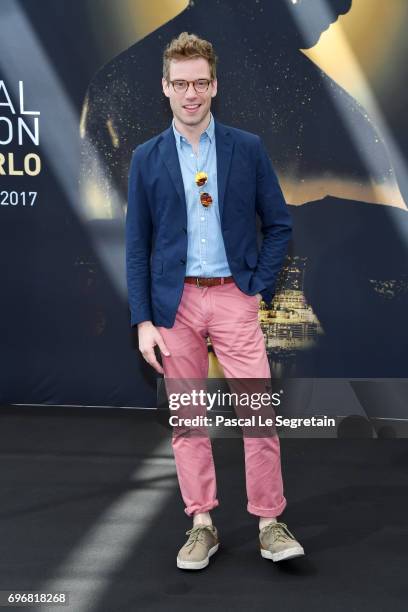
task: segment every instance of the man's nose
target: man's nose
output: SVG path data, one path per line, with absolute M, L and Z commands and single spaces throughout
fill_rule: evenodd
M 195 97 L 196 95 L 196 91 L 195 91 L 193 82 L 189 82 L 188 85 L 187 89 L 185 93 L 186 96 L 191 96 Z

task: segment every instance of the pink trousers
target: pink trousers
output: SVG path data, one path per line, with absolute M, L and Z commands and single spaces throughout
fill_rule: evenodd
M 226 378 L 257 378 L 270 379 L 270 371 L 263 334 L 258 319 L 258 297 L 244 294 L 234 282 L 201 288 L 185 283 L 174 326 L 170 329 L 158 327 L 170 353 L 167 357 L 162 354 L 162 361 L 165 379 L 206 379 L 208 375 L 208 352 L 206 338 L 210 337 L 213 348 Z M 275 435 L 267 437 L 243 437 L 245 460 L 246 490 L 248 499 L 247 512 L 258 516 L 275 517 L 282 513 L 287 503 L 283 493 L 279 437 Z M 209 511 L 218 506 L 216 479 L 210 436 L 179 436 L 173 429 L 172 442 L 180 491 L 185 505 L 185 512 L 188 516 Z

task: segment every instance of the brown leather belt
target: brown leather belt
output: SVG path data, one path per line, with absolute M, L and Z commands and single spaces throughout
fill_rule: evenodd
M 223 277 L 217 277 L 209 278 L 199 277 L 185 276 L 184 282 L 189 284 L 193 284 L 200 288 L 201 287 L 220 285 L 228 283 L 234 282 L 233 276 Z

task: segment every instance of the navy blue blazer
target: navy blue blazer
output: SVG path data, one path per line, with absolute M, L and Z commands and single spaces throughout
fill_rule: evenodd
M 183 183 L 173 130 L 171 126 L 163 132 L 137 147 L 132 154 L 129 176 L 128 205 L 126 217 L 126 261 L 128 294 L 132 327 L 145 320 L 150 320 L 157 326 L 172 328 L 183 292 L 187 252 L 187 212 Z M 249 295 L 260 293 L 268 304 L 273 298 L 277 278 L 285 256 L 292 229 L 291 217 L 275 173 L 259 136 L 215 121 L 218 197 L 222 233 L 227 257 L 232 276 L 240 289 Z M 256 214 L 260 217 L 263 239 L 258 253 Z

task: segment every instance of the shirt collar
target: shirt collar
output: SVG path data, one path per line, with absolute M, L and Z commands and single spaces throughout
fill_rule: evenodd
M 206 130 L 201 134 L 200 139 L 204 136 L 202 135 L 207 135 L 210 141 L 210 143 L 212 143 L 214 138 L 215 128 L 214 119 L 212 113 L 210 113 L 210 122 Z M 176 129 L 174 119 L 173 117 L 172 125 L 173 131 L 178 145 L 181 145 L 182 140 L 185 139 L 180 132 Z

